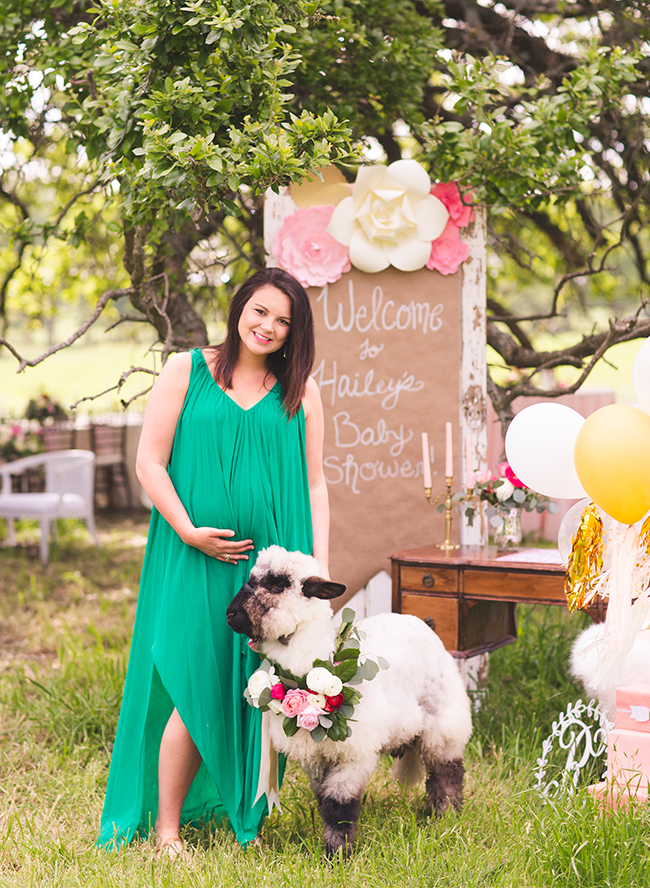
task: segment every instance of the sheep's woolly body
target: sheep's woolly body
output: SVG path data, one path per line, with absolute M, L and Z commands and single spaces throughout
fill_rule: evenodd
M 356 762 L 362 772 L 374 769 L 378 755 L 403 749 L 420 736 L 424 757 L 449 760 L 460 758 L 471 733 L 470 706 L 458 669 L 438 638 L 424 623 L 415 617 L 393 614 L 382 614 L 359 622 L 359 628 L 366 637 L 361 642 L 361 652 L 384 657 L 390 664 L 389 669 L 383 670 L 371 681 L 360 685 L 362 698 L 355 708 L 352 736 L 342 743 L 326 739 L 317 745 L 308 732 L 302 729 L 291 739 L 284 734 L 281 716 L 273 716 L 270 733 L 274 746 L 309 769 L 325 770 L 330 765 Z M 287 666 L 281 652 L 277 659 L 281 666 Z
M 421 757 L 427 776 L 427 790 L 433 811 L 441 811 L 450 804 L 459 807 L 462 800 L 463 752 L 472 730 L 469 700 L 456 665 L 434 632 L 418 619 L 408 615 L 384 614 L 361 621 L 361 653 L 383 657 L 391 664 L 371 681 L 363 682 L 359 689 L 363 696 L 355 707 L 351 738 L 337 743 L 327 738 L 317 744 L 306 729 L 299 729 L 293 737 L 287 737 L 282 726 L 284 716 L 271 714 L 270 734 L 274 747 L 302 765 L 319 800 L 329 854 L 338 849 L 349 850 L 359 816 L 362 795 L 380 755 L 388 753 L 403 759 L 402 776 L 413 778 L 415 756 Z M 260 553 L 249 580 L 228 608 L 228 622 L 237 631 L 244 632 L 257 641 L 259 651 L 297 675 L 309 672 L 315 659 L 328 659 L 334 651 L 336 632 L 327 598 L 341 593 L 344 587 L 327 588 L 327 582 L 318 578 L 321 569 L 314 558 L 272 546 Z

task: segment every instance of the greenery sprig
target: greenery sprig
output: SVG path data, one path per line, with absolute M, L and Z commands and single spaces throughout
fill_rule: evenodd
M 389 664 L 384 658 L 360 653 L 360 642 L 365 636 L 355 623 L 355 612 L 349 608 L 344 608 L 333 654 L 327 659 L 315 659 L 309 672 L 298 676 L 263 654 L 261 666 L 251 677 L 244 695 L 250 705 L 263 711 L 271 711 L 278 715 L 284 714 L 283 729 L 288 737 L 294 736 L 301 727 L 308 730 L 316 743 L 327 738 L 334 741 L 343 741 L 352 734 L 349 722 L 353 720 L 354 708 L 363 696 L 356 686 L 373 679 L 381 669 L 389 669 Z

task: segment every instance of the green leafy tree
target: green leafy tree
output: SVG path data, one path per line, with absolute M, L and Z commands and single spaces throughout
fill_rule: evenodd
M 129 3 L 112 0 L 66 0 L 58 6 L 7 0 L 0 25 L 1 126 L 13 154 L 0 179 L 5 243 L 1 311 L 6 315 L 6 295 L 13 281 L 33 253 L 89 243 L 98 231 L 88 210 L 98 194 L 116 206 L 121 229 L 123 264 L 128 276 L 123 285 L 102 292 L 88 321 L 92 324 L 107 305 L 126 296 L 133 310 L 124 317 L 148 322 L 155 328 L 165 358 L 171 350 L 207 343 L 205 323 L 187 295 L 188 258 L 195 247 L 219 230 L 228 216 L 254 211 L 265 189 L 288 183 L 332 161 L 350 161 L 348 133 L 332 112 L 291 114 L 286 91 L 299 58 L 286 39 L 306 23 L 315 3 L 266 0 L 224 3 L 214 0 L 151 0 Z M 29 175 L 51 166 L 52 144 L 59 144 L 68 156 L 67 166 L 78 167 L 76 194 L 57 189 L 55 214 L 42 219 Z M 4 339 L 23 366 L 37 362 L 70 341 L 54 346 L 34 361 L 25 359 Z M 88 329 L 85 322 L 74 337 Z
M 492 401 L 505 424 L 512 415 L 512 400 L 521 394 L 555 395 L 576 389 L 612 344 L 650 334 L 648 314 L 648 138 L 649 10 L 645 0 L 504 0 L 324 0 L 320 2 L 159 0 L 148 3 L 67 0 L 56 7 L 10 0 L 0 30 L 1 65 L 0 126 L 40 159 L 53 140 L 59 142 L 85 179 L 76 198 L 60 199 L 56 225 L 38 222 L 24 193 L 26 178 L 18 169 L 2 177 L 0 217 L 7 239 L 0 270 L 11 281 L 34 243 L 85 241 L 93 228 L 84 202 L 100 194 L 120 215 L 122 259 L 129 278 L 97 299 L 97 309 L 126 294 L 132 307 L 122 317 L 152 323 L 164 352 L 205 341 L 204 302 L 228 296 L 218 278 L 242 275 L 247 264 L 263 264 L 261 220 L 263 190 L 294 181 L 327 162 L 351 163 L 348 138 L 380 148 L 388 162 L 408 154 L 423 162 L 435 180 L 455 182 L 488 212 L 490 256 L 488 340 L 500 363 L 514 372 L 488 380 Z M 540 345 L 540 334 L 581 327 L 594 306 L 602 306 L 612 319 L 553 352 Z M 558 367 L 573 370 L 571 385 L 548 384 Z

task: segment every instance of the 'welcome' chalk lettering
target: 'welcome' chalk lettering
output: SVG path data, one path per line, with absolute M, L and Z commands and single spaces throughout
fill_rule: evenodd
M 340 330 L 347 333 L 355 329 L 362 334 L 373 330 L 380 332 L 419 330 L 424 334 L 439 331 L 443 322 L 441 316 L 444 309 L 442 304 L 432 305 L 428 302 L 419 302 L 411 301 L 396 308 L 394 300 L 389 299 L 385 302 L 382 288 L 378 285 L 373 289 L 370 306 L 356 304 L 353 281 L 349 279 L 348 284 L 349 307 L 347 321 L 345 317 L 346 310 L 342 301 L 338 302 L 335 318 L 330 316 L 329 290 L 326 284 L 317 298 L 317 303 L 322 303 L 324 324 L 328 331 Z

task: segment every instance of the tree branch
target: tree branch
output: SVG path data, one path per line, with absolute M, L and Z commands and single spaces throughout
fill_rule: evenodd
M 132 291 L 128 289 L 119 289 L 105 292 L 99 299 L 95 309 L 89 318 L 72 334 L 66 340 L 51 347 L 34 359 L 28 359 L 22 356 L 9 341 L 0 336 L 0 346 L 4 345 L 14 356 L 19 361 L 18 374 L 28 367 L 36 366 L 47 358 L 59 351 L 70 346 L 78 339 L 85 334 L 90 327 L 95 323 L 110 300 L 131 295 Z

